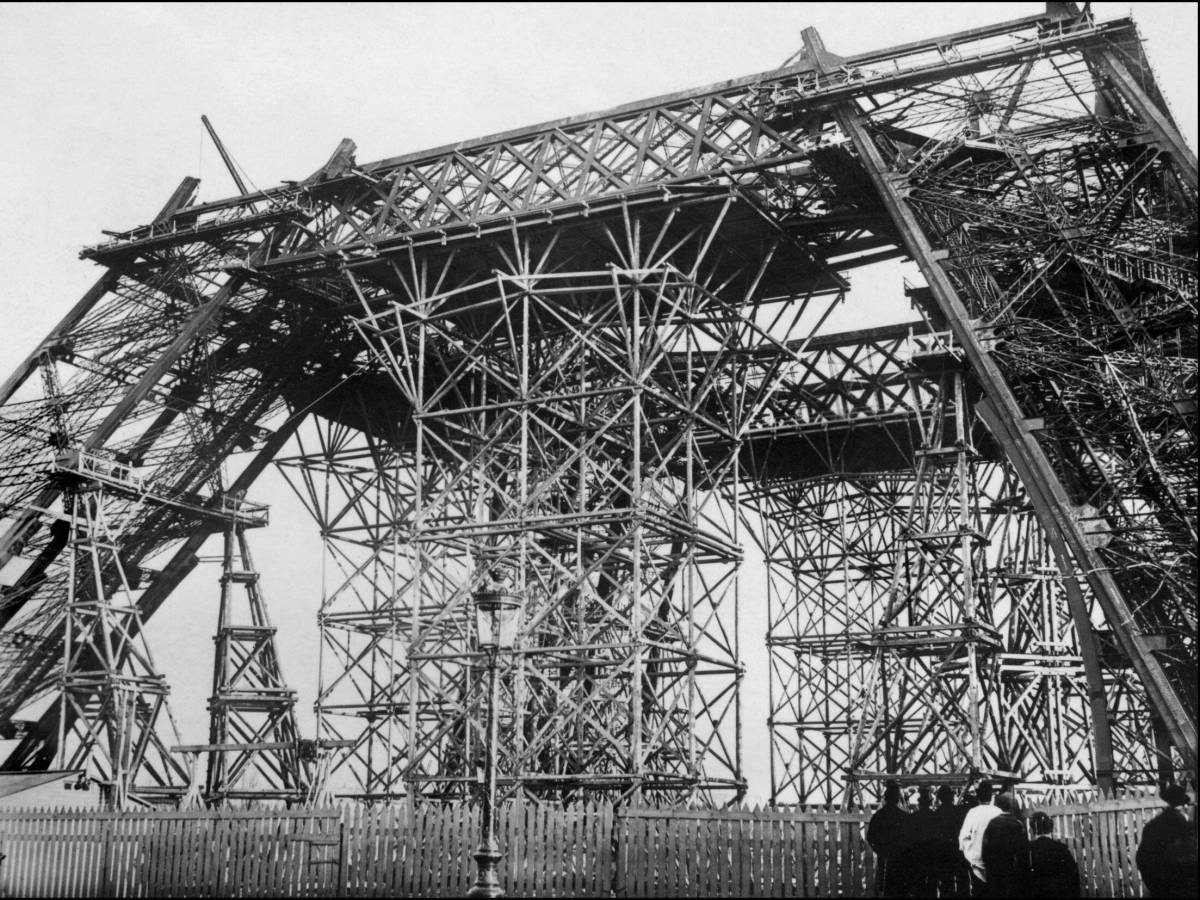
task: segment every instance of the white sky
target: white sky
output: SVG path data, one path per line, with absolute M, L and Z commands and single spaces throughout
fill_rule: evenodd
M 200 176 L 202 200 L 236 193 L 198 119 L 207 112 L 233 154 L 258 187 L 304 177 L 323 163 L 343 136 L 355 139 L 362 162 L 771 69 L 797 50 L 803 26 L 816 26 L 830 51 L 847 55 L 1041 11 L 1040 3 L 789 3 L 551 4 L 214 4 L 0 4 L 0 228 L 0 372 L 6 375 L 98 276 L 98 268 L 77 258 L 80 247 L 101 241 L 100 228 L 121 229 L 148 222 L 185 174 Z M 302 722 L 308 729 L 316 683 L 316 608 L 319 595 L 319 540 L 306 515 L 272 471 L 253 494 L 273 506 L 273 527 L 251 537 L 280 632 L 284 671 L 300 693 Z M 147 629 L 157 656 L 173 687 L 173 706 L 186 741 L 204 741 L 218 573 L 202 566 Z M 1159 80 L 1191 146 L 1196 147 L 1197 7 L 1194 3 L 1132 3 Z M 744 708 L 746 767 L 752 802 L 767 797 L 766 673 L 761 590 L 743 590 L 743 646 L 748 668 Z M 1100 19 L 1126 15 L 1131 4 L 1094 3 Z

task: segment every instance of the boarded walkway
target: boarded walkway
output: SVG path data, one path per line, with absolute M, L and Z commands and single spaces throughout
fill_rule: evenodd
M 25 811 L 0 813 L 0 892 L 4 896 L 121 897 L 244 896 L 295 897 L 366 896 L 462 897 L 472 881 L 479 822 L 475 807 L 402 804 L 312 811 L 164 812 L 117 814 L 93 811 Z M 600 803 L 570 807 L 519 805 L 501 809 L 499 834 L 505 854 L 502 879 L 512 897 L 753 897 L 872 896 L 874 858 L 863 838 L 868 813 L 767 810 L 620 809 Z M 1143 890 L 1133 859 L 1143 826 L 1163 805 L 1151 796 L 1143 795 L 1048 808 L 1079 862 L 1086 894 L 1093 896 L 1142 896 Z

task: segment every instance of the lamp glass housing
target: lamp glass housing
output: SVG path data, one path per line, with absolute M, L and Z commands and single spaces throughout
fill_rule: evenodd
M 503 590 L 484 589 L 476 592 L 474 599 L 476 618 L 477 639 L 481 648 L 505 651 L 511 650 L 515 647 L 522 604 L 520 596 Z

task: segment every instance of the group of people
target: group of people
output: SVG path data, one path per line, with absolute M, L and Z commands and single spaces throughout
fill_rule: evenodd
M 954 789 L 943 784 L 934 794 L 927 786 L 918 790 L 916 810 L 910 813 L 901 807 L 901 789 L 894 780 L 885 784 L 884 805 L 870 818 L 866 838 L 877 856 L 875 892 L 881 897 L 1080 897 L 1079 867 L 1066 844 L 1052 837 L 1053 822 L 1045 812 L 1036 811 L 1025 820 L 1014 794 L 1005 787 L 998 792 L 986 779 L 956 798 Z M 1151 897 L 1195 896 L 1195 828 L 1178 809 L 1190 801 L 1185 789 L 1173 785 L 1162 792 L 1169 808 L 1146 825 L 1136 862 Z

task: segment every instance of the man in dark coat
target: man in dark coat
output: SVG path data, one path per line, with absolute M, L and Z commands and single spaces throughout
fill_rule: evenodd
M 937 897 L 970 897 L 969 867 L 958 847 L 958 838 L 968 807 L 955 803 L 955 791 L 948 785 L 943 785 L 935 792 L 938 804 L 934 814 L 936 841 L 935 859 L 938 887 Z
M 907 827 L 908 836 L 906 853 L 907 861 L 906 897 L 926 897 L 937 896 L 938 872 L 937 859 L 938 847 L 937 819 L 932 809 L 933 795 L 929 787 L 921 787 L 918 791 L 917 804 L 918 808 L 910 814 Z
M 867 828 L 867 840 L 877 857 L 875 882 L 876 894 L 881 897 L 903 897 L 906 888 L 905 867 L 902 855 L 907 843 L 907 826 L 909 814 L 900 808 L 901 791 L 896 781 L 888 781 L 885 787 L 884 804 L 872 817 Z
M 1169 806 L 1145 825 L 1136 857 L 1137 866 L 1150 897 L 1195 897 L 1197 893 L 1197 832 L 1195 822 L 1189 822 L 1184 810 L 1192 801 L 1185 789 L 1177 785 L 1169 785 L 1162 790 L 1161 797 Z
M 1077 898 L 1081 896 L 1078 866 L 1066 844 L 1051 837 L 1053 826 L 1052 818 L 1039 810 L 1030 816 L 1030 824 L 1034 837 L 1030 844 L 1030 864 L 1031 894 L 1038 897 L 1057 898 Z
M 983 835 L 982 858 L 986 879 L 986 895 L 994 897 L 1027 897 L 1031 895 L 1030 884 L 1029 844 L 1025 826 L 1020 817 L 1020 810 L 1013 795 L 1006 792 L 995 797 L 995 806 L 1001 813 L 988 821 Z

